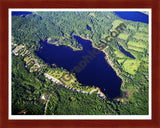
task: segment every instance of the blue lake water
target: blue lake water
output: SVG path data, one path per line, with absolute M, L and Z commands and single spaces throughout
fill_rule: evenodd
M 76 66 L 79 66 L 79 64 L 87 55 L 91 56 L 86 59 L 86 62 L 89 61 L 86 66 L 81 67 L 81 71 L 78 73 L 76 73 L 76 76 L 79 82 L 83 84 L 84 86 L 88 85 L 92 86 L 93 85 L 100 88 L 103 92 L 111 98 L 115 97 L 120 95 L 120 89 L 122 80 L 117 76 L 115 71 L 112 68 L 107 62 L 105 59 L 105 53 L 99 50 L 92 47 L 92 42 L 88 40 L 85 40 L 77 36 L 73 37 L 83 46 L 83 50 L 79 51 L 73 51 L 73 49 L 69 47 L 65 46 L 57 46 L 43 42 L 43 48 L 36 52 L 39 57 L 43 59 L 46 63 L 52 64 L 55 63 L 58 67 L 62 67 L 70 71 Z M 97 55 L 95 55 L 89 53 L 93 53 L 93 51 L 96 51 Z
M 29 14 L 32 14 L 32 12 L 24 11 L 12 11 L 12 16 L 21 16 L 21 15 L 25 16 Z
M 139 22 L 146 23 L 147 23 L 148 25 L 149 21 L 148 15 L 145 14 L 140 12 L 134 11 L 114 11 L 115 14 L 119 17 L 123 19 L 128 20 Z
M 90 26 L 87 25 L 87 28 L 90 32 L 92 30 Z

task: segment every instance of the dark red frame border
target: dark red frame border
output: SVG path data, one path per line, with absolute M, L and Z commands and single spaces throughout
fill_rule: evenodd
M 160 30 L 160 0 L 135 0 L 131 1 L 123 0 L 111 0 L 113 1 L 97 0 L 70 0 L 66 1 L 62 0 L 51 0 L 53 1 L 45 0 L 40 1 L 36 0 L 28 1 L 30 0 L 16 0 L 12 1 L 8 0 L 0 0 L 0 127 L 3 128 L 15 128 L 13 127 L 20 128 L 37 128 L 35 127 L 42 128 L 49 128 L 53 127 L 58 128 L 58 127 L 63 128 L 70 128 L 74 127 L 85 128 L 98 128 L 117 127 L 121 128 L 128 127 L 137 127 L 146 128 L 150 127 L 155 128 L 159 128 L 160 126 L 160 93 L 159 95 L 160 89 L 160 70 L 159 66 L 160 62 L 159 52 L 160 42 L 159 40 L 160 34 L 158 30 Z M 8 63 L 8 40 L 9 42 L 8 35 L 8 8 L 151 8 L 152 10 L 152 120 L 8 120 Z

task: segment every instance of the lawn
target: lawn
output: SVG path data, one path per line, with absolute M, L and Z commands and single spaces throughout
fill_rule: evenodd
M 124 62 L 123 66 L 124 70 L 129 73 L 133 75 L 135 74 L 140 64 L 140 61 L 135 59 L 134 60 L 130 59 L 128 59 Z

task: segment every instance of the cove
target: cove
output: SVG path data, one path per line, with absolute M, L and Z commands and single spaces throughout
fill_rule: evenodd
M 84 50 L 78 51 L 73 51 L 73 49 L 67 46 L 61 45 L 63 46 L 58 46 L 51 44 L 50 44 L 45 41 L 43 43 L 42 39 L 41 42 L 42 48 L 37 51 L 36 52 L 37 56 L 38 56 L 42 59 L 47 63 L 51 65 L 51 64 L 55 63 L 58 67 L 62 67 L 67 70 L 70 71 L 74 68 L 73 67 L 77 66 L 79 62 L 83 60 L 83 58 L 81 57 L 88 55 L 88 51 L 98 50 L 98 54 L 87 64 L 85 68 L 78 73 L 74 72 L 76 73 L 77 80 L 84 86 L 89 85 L 89 86 L 93 86 L 93 85 L 100 88 L 102 92 L 110 98 L 112 98 L 120 96 L 120 89 L 122 81 L 117 75 L 115 71 L 113 69 L 107 62 L 105 59 L 105 53 L 99 50 L 92 47 L 92 42 L 88 40 L 82 39 L 81 37 L 77 36 L 74 35 L 74 37 L 78 42 L 78 43 L 82 45 L 83 49 Z

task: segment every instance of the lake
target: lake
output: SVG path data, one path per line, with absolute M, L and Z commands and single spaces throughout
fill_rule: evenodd
M 91 59 L 88 59 L 89 63 L 83 68 L 81 68 L 82 70 L 78 73 L 76 73 L 76 76 L 79 82 L 83 84 L 84 86 L 88 85 L 93 86 L 93 85 L 100 88 L 102 92 L 104 92 L 108 97 L 113 98 L 120 95 L 120 89 L 122 81 L 117 75 L 115 71 L 113 69 L 107 62 L 105 59 L 105 53 L 99 50 L 92 47 L 92 42 L 88 40 L 82 39 L 82 38 L 78 36 L 74 36 L 74 37 L 78 42 L 80 44 L 83 46 L 83 50 L 79 51 L 73 51 L 73 49 L 67 46 L 61 45 L 63 46 L 57 46 L 50 44 L 46 43 L 48 42 L 43 42 L 43 48 L 39 49 L 40 50 L 36 52 L 39 57 L 43 59 L 46 63 L 50 64 L 50 65 L 54 63 L 55 64 L 59 67 L 62 67 L 70 71 L 76 66 L 88 55 L 92 56 L 88 53 L 91 53 L 94 49 L 98 54 L 94 56 L 96 57 L 92 57 L 92 61 Z
M 21 15 L 25 16 L 29 14 L 32 14 L 32 12 L 24 11 L 12 11 L 12 16 L 21 16 Z
M 134 11 L 114 11 L 115 14 L 119 17 L 123 19 L 128 20 L 139 22 L 146 23 L 147 23 L 148 25 L 149 21 L 148 15 L 145 14 L 140 12 Z

